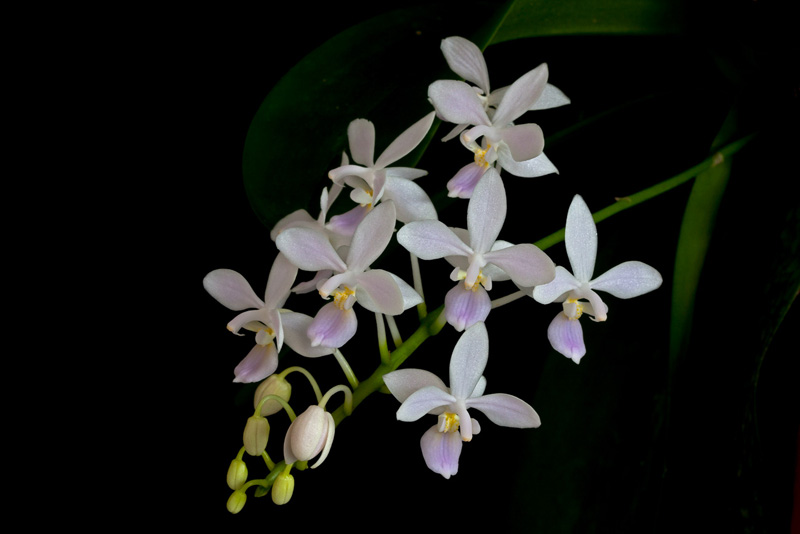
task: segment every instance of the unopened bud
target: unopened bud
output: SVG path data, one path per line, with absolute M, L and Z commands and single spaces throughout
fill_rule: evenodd
M 254 396 L 254 409 L 257 409 L 262 399 L 268 395 L 275 395 L 282 398 L 288 402 L 291 395 L 292 385 L 284 378 L 274 374 L 263 380 L 256 390 Z M 261 415 L 265 417 L 279 412 L 283 408 L 279 401 L 273 400 L 266 400 L 262 406 L 261 411 Z
M 253 456 L 260 456 L 265 449 L 268 441 L 269 432 L 270 428 L 267 419 L 256 415 L 249 417 L 243 433 L 243 440 L 245 449 L 247 453 Z
M 245 504 L 247 498 L 245 492 L 237 490 L 232 493 L 227 502 L 227 508 L 230 513 L 235 514 L 239 513 L 243 508 Z
M 247 480 L 248 470 L 245 462 L 238 458 L 235 458 L 230 465 L 227 474 L 227 482 L 229 487 L 233 490 L 237 490 L 241 488 Z
M 288 503 L 292 496 L 294 488 L 294 477 L 286 471 L 284 471 L 278 475 L 273 484 L 271 494 L 273 502 L 278 505 L 282 505 Z

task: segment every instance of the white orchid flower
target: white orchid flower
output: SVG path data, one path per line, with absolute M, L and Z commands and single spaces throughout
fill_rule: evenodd
M 390 272 L 380 269 L 369 269 L 370 265 L 380 256 L 392 238 L 396 221 L 394 202 L 383 202 L 370 211 L 355 231 L 344 260 L 330 243 L 325 234 L 315 229 L 300 227 L 286 229 L 277 236 L 276 243 L 279 250 L 299 269 L 310 271 L 324 271 L 328 276 L 317 281 L 317 287 L 321 297 L 328 298 L 333 297 L 333 301 L 323 306 L 307 330 L 312 346 L 339 348 L 356 334 L 357 322 L 353 306 L 356 302 L 368 310 L 389 315 L 397 315 L 422 301 L 421 297 L 403 280 Z
M 531 287 L 550 282 L 555 276 L 555 267 L 551 259 L 533 244 L 497 245 L 497 238 L 505 220 L 507 206 L 504 186 L 496 170 L 490 169 L 485 178 L 478 183 L 468 205 L 467 212 L 467 228 L 469 244 L 455 231 L 438 220 L 415 221 L 404 225 L 397 234 L 398 242 L 414 255 L 425 260 L 444 258 L 457 265 L 450 277 L 454 280 L 463 280 L 463 287 L 457 290 L 462 292 L 451 296 L 451 307 L 445 306 L 447 321 L 459 330 L 482 319 L 488 314 L 491 304 L 484 290 L 490 290 L 492 286 L 492 273 L 504 272 L 504 277 L 523 287 Z
M 374 160 L 375 131 L 373 123 L 365 119 L 355 119 L 348 127 L 348 138 L 351 156 L 355 164 L 345 164 L 330 171 L 328 176 L 336 183 L 350 185 L 353 189 L 350 196 L 353 201 L 365 207 L 372 206 L 381 201 L 394 201 L 398 220 L 402 222 L 437 218 L 436 210 L 426 192 L 412 180 L 426 175 L 427 171 L 404 167 L 389 167 L 394 163 L 411 152 L 424 138 L 431 126 L 436 112 L 431 112 L 411 126 L 393 141 L 380 155 Z
M 533 408 L 521 399 L 507 394 L 496 394 L 484 395 L 486 379 L 482 376 L 488 360 L 489 348 L 488 334 L 484 323 L 480 322 L 465 330 L 454 347 L 449 366 L 449 388 L 435 375 L 422 369 L 401 369 L 384 375 L 384 382 L 393 395 L 402 403 L 396 414 L 399 421 L 415 421 L 427 414 L 438 415 L 438 423 L 426 432 L 421 441 L 423 456 L 429 468 L 447 478 L 456 473 L 461 449 L 461 441 L 471 441 L 472 437 L 480 431 L 480 424 L 469 415 L 470 407 L 480 411 L 491 421 L 501 426 L 517 428 L 535 428 L 540 426 L 541 420 Z
M 474 153 L 474 161 L 462 168 L 447 184 L 450 197 L 469 198 L 475 185 L 490 166 L 498 165 L 516 176 L 535 177 L 559 172 L 543 152 L 544 140 L 540 127 L 534 124 L 514 125 L 514 121 L 527 111 L 551 108 L 567 104 L 571 101 L 558 89 L 547 82 L 548 74 L 547 64 L 542 64 L 524 75 L 511 85 L 492 92 L 490 88 L 488 72 L 482 52 L 476 45 L 460 37 L 450 37 L 442 41 L 442 50 L 448 64 L 455 73 L 476 86 L 453 80 L 439 80 L 429 86 L 428 95 L 440 119 L 457 124 L 456 128 L 442 140 L 446 141 L 459 135 L 463 144 Z M 483 137 L 481 144 L 476 141 Z
M 562 310 L 551 323 L 548 329 L 548 337 L 554 349 L 578 363 L 586 351 L 579 319 L 582 314 L 588 314 L 596 321 L 606 321 L 608 308 L 596 291 L 603 291 L 622 299 L 632 298 L 657 289 L 663 282 L 659 272 L 649 265 L 636 261 L 628 261 L 614 267 L 593 280 L 597 248 L 597 231 L 591 212 L 581 196 L 575 194 L 568 211 L 565 232 L 565 246 L 573 273 L 561 266 L 557 266 L 555 279 L 551 283 L 535 287 L 532 293 L 533 299 L 543 304 L 562 302 Z
M 203 281 L 204 287 L 212 297 L 231 310 L 243 311 L 228 323 L 228 329 L 239 336 L 239 330 L 244 329 L 256 332 L 256 343 L 249 353 L 234 369 L 234 382 L 257 382 L 274 373 L 278 365 L 278 355 L 285 341 L 294 351 L 307 356 L 317 356 L 327 352 L 324 348 L 312 348 L 300 333 L 304 326 L 304 322 L 312 318 L 282 308 L 288 297 L 298 269 L 282 254 L 278 254 L 275 259 L 271 268 L 263 300 L 257 296 L 250 285 L 240 273 L 229 269 L 217 269 L 208 274 Z

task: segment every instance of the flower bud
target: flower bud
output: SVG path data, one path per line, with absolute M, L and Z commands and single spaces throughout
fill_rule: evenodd
M 266 418 L 256 415 L 249 417 L 243 433 L 243 438 L 245 449 L 250 455 L 256 456 L 260 456 L 265 449 L 268 441 L 269 431 L 270 427 Z
M 232 493 L 227 502 L 227 508 L 230 513 L 235 514 L 239 513 L 243 508 L 245 504 L 246 500 L 246 493 L 243 491 L 237 490 Z
M 233 490 L 237 490 L 241 488 L 247 480 L 248 470 L 245 462 L 238 458 L 235 458 L 230 465 L 227 474 L 227 482 L 229 487 Z
M 288 402 L 290 398 L 292 389 L 291 385 L 286 379 L 273 374 L 263 381 L 261 383 L 256 390 L 254 396 L 254 409 L 257 409 L 259 404 L 264 397 L 268 395 L 276 395 Z M 267 400 L 262 406 L 261 415 L 265 417 L 279 412 L 283 407 L 277 400 Z
M 307 461 L 320 454 L 318 461 L 310 467 L 314 468 L 321 464 L 326 458 L 331 446 L 335 430 L 335 424 L 331 415 L 318 405 L 312 405 L 292 422 L 286 434 L 284 445 L 284 459 L 287 464 L 299 461 Z
M 278 505 L 282 505 L 288 503 L 292 496 L 294 488 L 294 477 L 286 471 L 284 471 L 278 475 L 273 484 L 271 494 L 273 502 Z

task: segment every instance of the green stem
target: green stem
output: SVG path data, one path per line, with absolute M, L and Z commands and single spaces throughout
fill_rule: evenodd
M 351 367 L 339 349 L 335 349 L 333 354 L 346 376 L 348 381 L 353 388 L 357 387 L 359 382 L 354 373 Z
M 618 199 L 615 203 L 594 213 L 593 218 L 596 223 L 601 221 L 613 215 L 664 193 L 694 178 L 699 174 L 708 169 L 719 164 L 723 161 L 743 148 L 756 134 L 752 134 L 727 145 L 700 163 L 686 170 L 675 176 L 629 196 Z M 562 229 L 534 243 L 539 248 L 543 250 L 564 240 L 565 228 Z
M 313 377 L 310 372 L 303 368 L 299 366 L 294 366 L 286 369 L 280 373 L 279 378 L 283 379 L 291 373 L 294 372 L 299 372 L 307 378 L 311 385 L 314 391 L 318 403 L 322 396 L 321 390 L 318 385 L 316 381 Z

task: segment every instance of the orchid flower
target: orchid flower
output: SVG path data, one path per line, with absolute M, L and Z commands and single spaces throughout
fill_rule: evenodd
M 487 67 L 482 53 L 476 45 L 461 37 L 451 37 L 443 40 L 441 48 L 450 68 L 465 80 L 475 84 L 452 80 L 439 80 L 429 86 L 428 96 L 441 119 L 458 124 L 442 141 L 449 140 L 460 134 L 461 142 L 475 154 L 473 162 L 463 167 L 447 184 L 450 197 L 469 198 L 476 183 L 495 162 L 516 176 L 535 177 L 559 172 L 542 151 L 544 142 L 541 130 L 536 124 L 513 125 L 514 121 L 527 111 L 551 108 L 567 104 L 571 101 L 558 89 L 547 82 L 548 74 L 547 64 L 543 64 L 524 75 L 510 86 L 491 92 Z M 483 144 L 476 143 L 483 136 Z M 475 126 L 465 133 L 470 124 Z
M 597 231 L 591 212 L 581 196 L 575 194 L 568 211 L 565 232 L 565 246 L 573 273 L 561 266 L 556 267 L 555 279 L 548 284 L 535 287 L 532 293 L 533 299 L 543 304 L 562 302 L 563 311 L 557 315 L 548 328 L 548 337 L 554 349 L 578 363 L 586 351 L 579 319 L 583 313 L 592 316 L 594 321 L 606 321 L 608 308 L 596 291 L 604 291 L 616 297 L 626 299 L 638 296 L 657 289 L 662 284 L 662 277 L 656 269 L 639 261 L 628 261 L 614 267 L 593 280 L 597 248 Z
M 541 426 L 540 418 L 533 408 L 521 399 L 507 394 L 496 394 L 484 395 L 486 380 L 483 374 L 488 360 L 489 348 L 488 334 L 484 323 L 480 322 L 465 330 L 454 347 L 449 366 L 449 388 L 435 375 L 425 370 L 417 369 L 401 369 L 384 375 L 384 382 L 392 394 L 402 403 L 396 414 L 397 420 L 409 422 L 418 420 L 427 414 L 438 415 L 438 423 L 426 432 L 421 441 L 422 454 L 429 468 L 447 478 L 456 473 L 461 449 L 461 441 L 469 441 L 481 430 L 477 420 L 472 419 L 468 410 L 472 408 L 479 410 L 493 423 L 503 426 L 517 428 L 535 428 Z
M 234 382 L 257 382 L 272 374 L 278 367 L 278 354 L 285 340 L 294 351 L 307 355 L 318 355 L 326 349 L 313 349 L 298 334 L 297 329 L 303 327 L 304 315 L 281 309 L 288 297 L 298 269 L 282 254 L 278 254 L 275 259 L 271 268 L 263 301 L 258 297 L 244 277 L 238 272 L 227 269 L 217 269 L 208 274 L 203 281 L 204 287 L 212 297 L 231 310 L 243 311 L 228 323 L 228 330 L 238 335 L 242 328 L 256 332 L 256 344 L 246 357 L 234 368 Z
M 412 180 L 426 175 L 427 171 L 411 168 L 389 166 L 408 154 L 422 141 L 432 125 L 435 113 L 431 112 L 411 126 L 393 141 L 380 155 L 375 161 L 374 156 L 375 132 L 374 124 L 365 119 L 355 119 L 348 127 L 348 138 L 351 156 L 356 164 L 345 164 L 330 171 L 328 176 L 336 183 L 350 185 L 353 189 L 350 196 L 353 201 L 365 207 L 372 206 L 381 201 L 394 200 L 397 212 L 397 221 L 408 222 L 413 220 L 434 219 L 438 216 L 433 204 L 425 191 Z
M 333 297 L 333 301 L 323 306 L 309 326 L 307 332 L 313 346 L 339 348 L 354 336 L 357 326 L 357 321 L 353 307 L 355 301 L 371 311 L 391 315 L 397 315 L 423 300 L 405 281 L 393 274 L 381 269 L 369 269 L 370 265 L 380 256 L 393 236 L 396 219 L 394 202 L 383 202 L 370 211 L 355 231 L 345 259 L 338 254 L 324 233 L 314 229 L 301 227 L 289 228 L 280 233 L 276 240 L 277 247 L 295 265 L 302 270 L 330 272 L 330 276 L 317 282 L 317 289 L 323 298 Z
M 555 267 L 551 259 L 537 247 L 531 244 L 512 245 L 508 243 L 497 244 L 497 238 L 505 220 L 507 204 L 505 190 L 501 179 L 496 170 L 490 168 L 485 178 L 478 183 L 467 207 L 467 228 L 469 243 L 465 242 L 458 233 L 438 220 L 415 221 L 404 225 L 397 234 L 398 242 L 414 255 L 425 260 L 445 258 L 457 265 L 450 276 L 453 281 L 463 281 L 463 286 L 453 290 L 462 292 L 450 296 L 451 306 L 445 306 L 447 321 L 459 330 L 485 318 L 492 306 L 485 291 L 492 288 L 492 272 L 497 273 L 498 268 L 508 278 L 524 288 L 551 282 L 555 275 Z

